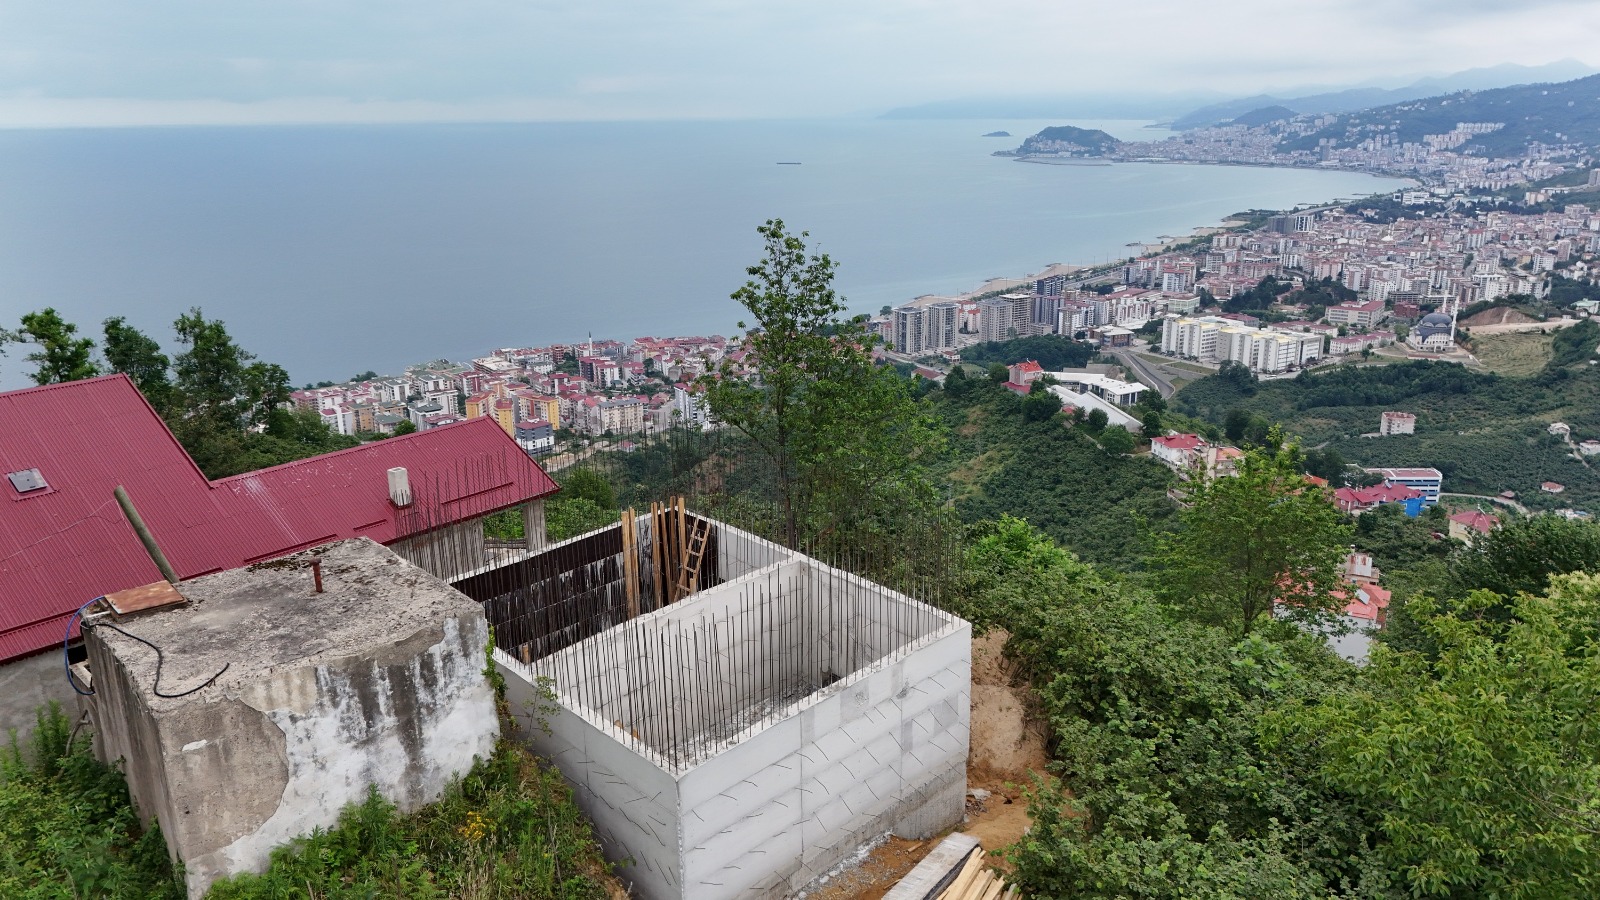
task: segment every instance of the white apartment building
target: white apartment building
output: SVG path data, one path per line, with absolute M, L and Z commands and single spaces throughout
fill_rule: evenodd
M 1216 360 L 1219 329 L 1235 324 L 1230 320 L 1212 316 L 1193 318 L 1170 315 L 1163 321 L 1162 351 L 1183 357 L 1211 363 Z

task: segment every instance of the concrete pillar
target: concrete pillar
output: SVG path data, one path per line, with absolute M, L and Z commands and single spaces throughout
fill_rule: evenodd
M 545 549 L 548 545 L 545 517 L 544 499 L 540 498 L 531 501 L 521 507 L 525 536 L 527 540 L 529 552 L 536 553 Z

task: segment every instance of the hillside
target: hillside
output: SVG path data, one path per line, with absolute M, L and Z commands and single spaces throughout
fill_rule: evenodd
M 1116 148 L 1120 142 L 1109 134 L 1099 129 L 1085 129 L 1073 126 L 1051 126 L 1029 137 L 1014 151 L 1003 151 L 996 154 L 1022 157 L 1040 156 L 1099 157 Z
M 1586 76 L 1594 72 L 1593 68 L 1576 60 L 1568 59 L 1540 66 L 1522 66 L 1510 64 L 1468 70 L 1442 76 L 1423 78 L 1398 88 L 1356 87 L 1288 97 L 1260 95 L 1214 104 L 1196 109 L 1175 120 L 1170 127 L 1176 130 L 1187 130 L 1227 122 L 1258 108 L 1274 105 L 1284 106 L 1297 114 L 1345 113 L 1442 94 L 1470 90 L 1483 90 L 1537 82 L 1558 82 Z
M 1253 110 L 1232 120 L 1233 125 L 1258 126 L 1285 119 L 1291 118 L 1296 115 L 1295 111 L 1284 106 L 1278 105 L 1272 105 Z
M 1600 339 L 1600 325 L 1587 323 L 1564 330 L 1553 337 L 1550 362 L 1532 377 L 1510 377 L 1475 371 L 1449 363 L 1412 362 L 1372 367 L 1342 366 L 1325 372 L 1254 384 L 1209 377 L 1186 386 L 1171 401 L 1178 410 L 1222 425 L 1232 410 L 1242 410 L 1282 424 L 1308 448 L 1325 447 L 1362 466 L 1432 466 L 1444 472 L 1446 491 L 1485 494 L 1514 490 L 1524 504 L 1541 509 L 1568 507 L 1600 511 L 1600 470 L 1576 458 L 1570 446 L 1546 432 L 1549 424 L 1560 420 L 1571 425 L 1573 441 L 1600 437 L 1600 371 L 1587 363 Z M 1386 410 L 1408 411 L 1417 415 L 1416 435 L 1375 438 L 1361 436 L 1377 430 L 1380 413 Z M 1541 493 L 1538 486 L 1548 480 L 1567 486 L 1561 495 Z
M 1420 142 L 1424 135 L 1449 133 L 1459 123 L 1499 123 L 1503 128 L 1473 137 L 1460 149 L 1466 153 L 1493 156 L 1519 155 L 1530 142 L 1550 144 L 1576 143 L 1600 146 L 1600 74 L 1571 81 L 1524 85 L 1480 91 L 1465 91 L 1393 104 L 1342 115 L 1330 125 L 1285 144 L 1282 150 L 1313 150 L 1326 138 L 1343 147 L 1377 136 L 1402 142 Z

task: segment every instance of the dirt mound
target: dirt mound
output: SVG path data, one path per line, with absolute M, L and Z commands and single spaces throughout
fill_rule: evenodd
M 1471 327 L 1490 325 L 1515 324 L 1531 323 L 1539 320 L 1512 307 L 1496 307 L 1481 312 L 1469 318 L 1460 321 L 1460 325 Z
M 1009 633 L 997 630 L 972 641 L 971 734 L 969 761 L 969 784 L 988 787 L 990 782 L 1028 785 L 1030 772 L 1043 772 L 1047 761 L 1042 725 L 1029 719 L 1029 687 L 1014 683 L 1014 672 L 1001 653 Z

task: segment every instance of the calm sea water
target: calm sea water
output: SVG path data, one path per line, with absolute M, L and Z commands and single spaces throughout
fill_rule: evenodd
M 990 156 L 1050 122 L 863 121 L 128 129 L 0 132 L 0 328 L 47 304 L 92 332 L 106 316 L 123 315 L 168 343 L 172 319 L 193 305 L 225 321 L 243 347 L 286 366 L 296 382 L 343 378 L 365 369 L 389 372 L 425 358 L 478 356 L 494 347 L 596 337 L 731 332 L 742 311 L 728 298 L 761 251 L 755 225 L 779 216 L 841 262 L 838 285 L 855 309 L 872 310 L 923 294 L 968 291 L 990 277 L 1029 274 L 1052 262 L 1083 263 L 1128 255 L 1127 242 L 1183 233 L 1245 208 L 1277 208 L 1392 189 L 1402 182 L 1346 173 L 1224 167 L 1129 165 L 1098 167 L 1030 165 Z M 1161 136 L 1136 122 L 1079 122 L 1127 138 Z M 25 365 L 16 347 L 0 365 L 0 385 L 18 387 Z M 1003 127 L 1013 139 L 980 137 Z

